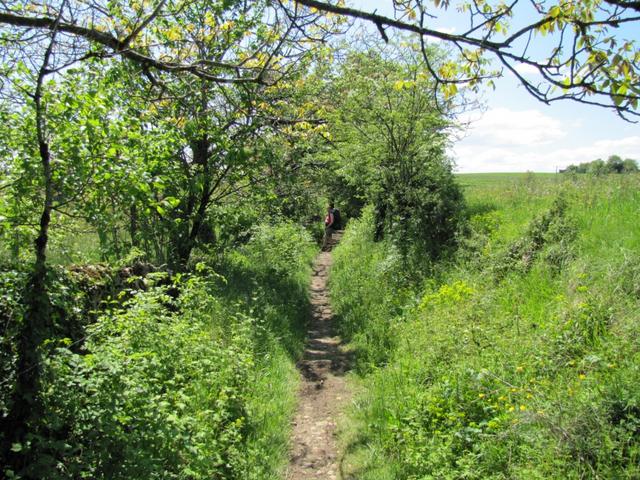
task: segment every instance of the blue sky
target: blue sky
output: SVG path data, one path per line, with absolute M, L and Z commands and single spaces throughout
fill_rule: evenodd
M 552 172 L 573 163 L 578 163 L 617 154 L 625 158 L 633 158 L 640 161 L 640 125 L 627 122 L 619 118 L 613 111 L 568 101 L 557 102 L 551 105 L 545 105 L 529 95 L 511 74 L 506 72 L 504 77 L 497 80 L 495 92 L 486 88 L 480 97 L 484 102 L 485 112 L 470 112 L 467 116 L 471 123 L 463 138 L 455 143 L 450 152 L 456 163 L 458 172 L 521 172 L 525 171 Z M 457 12 L 455 8 L 456 1 L 452 0 L 452 6 L 434 21 L 436 29 L 460 34 L 466 28 L 468 19 Z M 349 0 L 349 5 L 368 11 L 376 10 L 380 14 L 393 16 L 392 0 Z M 619 29 L 617 35 L 640 41 L 640 31 Z M 529 20 L 526 12 L 520 17 L 516 15 L 514 22 Z M 538 47 L 543 47 L 542 43 L 538 41 Z

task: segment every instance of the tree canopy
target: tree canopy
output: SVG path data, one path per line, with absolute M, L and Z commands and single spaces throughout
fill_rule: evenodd
M 532 96 L 546 103 L 567 100 L 610 108 L 627 120 L 639 116 L 640 82 L 640 51 L 637 46 L 640 17 L 640 2 L 619 0 L 573 1 L 564 0 L 536 2 L 521 0 L 504 1 L 468 0 L 454 3 L 448 0 L 392 0 L 394 17 L 385 16 L 369 10 L 350 8 L 341 1 L 297 0 L 296 4 L 305 5 L 311 12 L 321 11 L 370 22 L 376 26 L 382 38 L 388 42 L 388 29 L 409 32 L 420 38 L 423 55 L 433 77 L 451 94 L 455 93 L 457 85 L 465 84 L 474 87 L 507 71 L 514 75 Z M 448 44 L 457 57 L 442 65 L 431 65 L 427 43 L 431 38 Z M 438 24 L 445 12 L 455 8 L 458 20 L 468 27 L 460 33 L 448 33 L 438 29 Z M 627 34 L 619 34 L 618 30 L 624 30 Z M 532 77 L 527 71 L 536 73 Z

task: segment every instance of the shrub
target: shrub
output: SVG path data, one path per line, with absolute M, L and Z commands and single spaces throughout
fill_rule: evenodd
M 638 230 L 632 225 L 639 198 L 631 177 L 581 179 L 572 185 L 556 185 L 528 175 L 528 182 L 536 181 L 535 198 L 528 191 L 501 195 L 499 189 L 491 192 L 495 209 L 475 211 L 467 225 L 469 235 L 451 261 L 438 261 L 418 285 L 407 290 L 402 273 L 403 262 L 390 278 L 378 274 L 394 255 L 385 243 L 371 245 L 359 228 L 348 229 L 336 255 L 336 286 L 354 291 L 338 292 L 341 316 L 357 327 L 358 337 L 370 338 L 384 325 L 393 342 L 376 341 L 376 348 L 390 348 L 389 352 L 375 352 L 378 367 L 364 370 L 363 393 L 356 399 L 351 417 L 356 432 L 351 434 L 346 461 L 347 473 L 361 479 L 415 479 L 438 478 L 498 479 L 515 478 L 635 478 L 639 476 L 640 430 L 638 390 L 638 328 L 637 262 Z M 392 298 L 399 299 L 393 310 L 381 308 Z M 555 197 L 562 188 L 564 199 Z M 478 196 L 482 207 L 487 197 Z
M 225 277 L 204 262 L 195 265 L 195 272 L 170 278 L 163 271 L 146 280 L 146 288 L 123 295 L 128 300 L 108 302 L 111 309 L 102 310 L 93 323 L 79 321 L 84 333 L 80 339 L 58 337 L 47 342 L 40 399 L 44 415 L 31 427 L 27 441 L 12 448 L 26 459 L 23 476 L 52 479 L 89 478 L 129 479 L 133 478 L 192 479 L 217 478 L 261 480 L 278 477 L 287 458 L 289 426 L 294 407 L 297 376 L 295 368 L 296 355 L 302 350 L 302 333 L 309 311 L 307 292 L 309 268 L 315 248 L 305 232 L 291 224 L 257 228 L 251 241 L 218 265 Z M 64 312 L 85 297 L 74 282 L 60 283 L 50 290 L 54 305 Z

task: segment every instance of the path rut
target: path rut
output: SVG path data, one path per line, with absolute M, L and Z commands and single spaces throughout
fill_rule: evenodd
M 349 355 L 344 349 L 341 339 L 335 333 L 327 286 L 328 275 L 332 259 L 331 252 L 321 252 L 316 259 L 310 288 L 311 292 L 312 316 L 309 329 L 308 339 L 303 358 L 297 365 L 303 377 L 299 395 L 299 404 L 293 424 L 292 449 L 286 480 L 326 479 L 330 480 L 339 478 L 339 454 L 335 439 L 337 421 L 350 397 L 350 393 L 346 383 L 345 374 L 349 369 Z

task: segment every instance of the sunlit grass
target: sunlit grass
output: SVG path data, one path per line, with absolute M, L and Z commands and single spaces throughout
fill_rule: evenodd
M 390 247 L 370 242 L 364 225 L 353 224 L 337 252 L 332 287 L 340 296 L 337 308 L 343 318 L 357 317 L 348 331 L 356 346 L 378 361 L 376 368 L 363 369 L 363 391 L 354 404 L 345 462 L 352 478 L 636 478 L 640 473 L 640 412 L 639 361 L 640 297 L 640 175 L 597 177 L 529 174 L 458 175 L 465 188 L 473 234 L 462 249 L 459 260 L 447 263 L 436 277 L 407 293 L 393 280 L 401 275 Z M 537 233 L 535 219 L 548 211 L 559 196 L 569 205 L 564 216 L 552 217 L 549 233 Z M 523 250 L 525 258 L 503 256 L 514 244 L 527 245 L 526 235 L 533 235 L 535 250 Z M 394 341 L 380 342 L 380 331 L 389 333 Z

